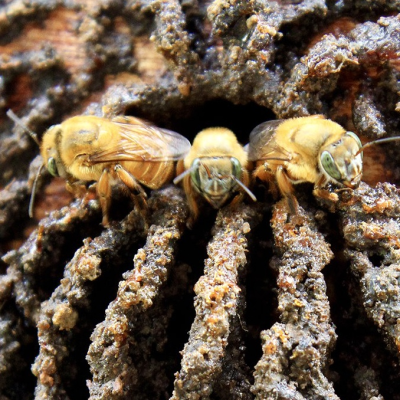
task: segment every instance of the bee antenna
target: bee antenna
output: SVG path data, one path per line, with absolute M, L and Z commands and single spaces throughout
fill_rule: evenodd
M 176 184 L 180 182 L 185 177 L 191 173 L 191 172 L 197 168 L 197 166 L 192 166 L 192 167 L 188 169 L 182 173 L 177 176 L 173 181 L 174 184 Z
M 25 130 L 38 145 L 40 148 L 40 143 L 38 139 L 37 134 L 29 129 L 17 115 L 10 109 L 6 112 L 6 113 L 9 118 L 15 122 L 15 124 L 16 124 Z
M 37 185 L 42 169 L 45 166 L 42 163 L 37 172 L 33 183 L 31 195 L 29 205 L 29 217 L 32 218 L 33 218 L 33 209 L 36 191 Z
M 379 139 L 369 142 L 365 144 L 360 148 L 356 154 L 356 156 L 362 152 L 365 148 L 375 144 L 379 144 L 388 142 L 400 140 L 400 136 L 396 136 L 392 137 L 380 139 Z
M 237 178 L 233 176 L 232 177 L 235 181 L 249 196 L 255 203 L 257 200 L 255 196 L 250 190 L 247 186 L 246 186 Z

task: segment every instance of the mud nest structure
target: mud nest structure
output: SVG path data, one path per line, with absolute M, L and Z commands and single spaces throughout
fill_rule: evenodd
M 337 204 L 322 204 L 311 195 L 312 187 L 304 183 L 295 189 L 300 205 L 298 218 L 290 218 L 285 201 L 274 201 L 262 185 L 254 186 L 259 202 L 217 212 L 202 204 L 200 221 L 190 231 L 186 226 L 188 209 L 181 189 L 172 185 L 148 194 L 151 218 L 148 231 L 127 197 L 114 193 L 110 228 L 102 228 L 100 206 L 94 197 L 85 203 L 71 198 L 61 181 L 42 174 L 32 220 L 27 211 L 34 176 L 41 162 L 37 146 L 25 131 L 4 116 L 9 108 L 19 115 L 28 127 L 39 133 L 73 115 L 90 114 L 108 117 L 121 114 L 139 116 L 191 138 L 204 127 L 225 126 L 233 130 L 244 144 L 255 125 L 270 119 L 323 114 L 368 140 L 400 133 L 400 5 L 398 1 L 296 0 L 266 1 L 122 0 L 5 0 L 0 7 L 0 269 L 0 399 L 315 399 L 400 399 L 400 189 L 400 144 L 382 145 L 365 154 L 364 181 L 352 195 L 345 191 Z

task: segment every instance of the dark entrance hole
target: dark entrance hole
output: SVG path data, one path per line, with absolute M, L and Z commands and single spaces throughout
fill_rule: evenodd
M 151 120 L 156 125 L 170 129 L 179 133 L 185 136 L 192 141 L 198 132 L 206 128 L 213 127 L 225 127 L 233 131 L 236 135 L 240 143 L 244 144 L 248 143 L 249 134 L 253 128 L 259 124 L 268 120 L 275 119 L 275 115 L 268 109 L 254 103 L 250 103 L 245 105 L 235 105 L 228 101 L 220 99 L 215 99 L 196 106 L 191 106 L 190 110 L 175 111 L 174 115 L 170 115 L 168 122 L 162 119 L 158 120 L 149 117 L 139 109 L 129 108 L 126 113 Z

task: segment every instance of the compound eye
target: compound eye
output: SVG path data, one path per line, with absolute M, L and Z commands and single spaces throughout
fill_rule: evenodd
M 240 162 L 235 158 L 231 157 L 231 161 L 233 169 L 233 175 L 238 179 L 240 179 L 242 174 L 242 168 Z
M 349 136 L 355 140 L 357 144 L 359 149 L 363 148 L 362 147 L 362 144 L 358 136 L 354 133 L 350 131 L 348 131 L 347 130 L 346 135 Z M 361 158 L 363 157 L 363 153 L 361 150 L 360 155 L 361 153 Z
M 59 175 L 56 163 L 56 160 L 52 157 L 51 157 L 48 159 L 47 168 L 51 175 L 55 176 L 53 177 L 58 177 Z
M 323 151 L 321 155 L 321 164 L 326 173 L 331 177 L 337 181 L 341 181 L 341 175 L 331 154 L 327 151 Z
M 354 132 L 348 131 L 347 130 L 346 135 L 351 137 L 355 140 L 359 147 L 360 149 L 362 146 L 362 144 L 359 138 Z
M 193 161 L 190 174 L 192 182 L 196 188 L 200 189 L 200 176 L 199 169 L 201 165 L 200 158 L 199 160 L 198 158 Z

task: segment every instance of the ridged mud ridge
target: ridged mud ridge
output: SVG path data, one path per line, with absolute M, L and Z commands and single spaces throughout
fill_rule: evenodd
M 172 185 L 149 193 L 149 227 L 119 188 L 115 187 L 110 228 L 102 228 L 100 207 L 91 190 L 83 201 L 71 199 L 62 182 L 44 173 L 38 184 L 33 220 L 28 218 L 28 204 L 35 175 L 41 163 L 37 146 L 24 130 L 5 117 L 10 108 L 40 137 L 46 128 L 73 115 L 88 114 L 109 117 L 121 114 L 138 116 L 192 139 L 199 130 L 212 126 L 225 126 L 233 130 L 244 145 L 252 128 L 267 119 L 323 114 L 358 134 L 365 141 L 400 133 L 400 6 L 398 1 L 241 1 L 237 0 L 195 1 L 72 1 L 10 0 L 0 6 L 0 107 L 0 398 L 5 400 L 46 399 L 231 399 L 400 399 L 400 237 L 399 144 L 372 148 L 364 153 L 364 182 L 352 193 L 342 190 L 338 204 L 316 200 L 309 185 L 296 185 L 300 214 L 291 216 L 284 200 L 275 200 L 257 183 L 252 187 L 260 201 L 214 211 L 205 203 L 200 204 L 200 218 L 191 231 L 186 226 L 188 210 L 182 189 Z

